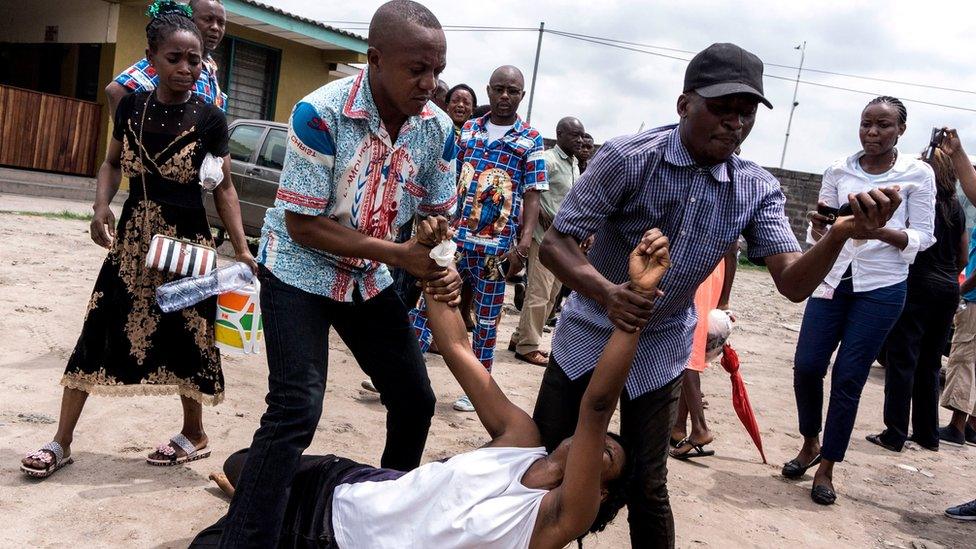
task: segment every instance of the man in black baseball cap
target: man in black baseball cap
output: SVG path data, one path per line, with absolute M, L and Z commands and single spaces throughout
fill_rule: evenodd
M 549 450 L 574 433 L 582 399 L 592 372 L 614 329 L 641 335 L 621 404 L 621 432 L 635 475 L 628 492 L 628 515 L 632 547 L 674 547 L 674 524 L 667 491 L 667 467 L 669 440 L 696 324 L 693 299 L 697 289 L 741 234 L 746 238 L 750 258 L 764 260 L 779 292 L 795 302 L 803 301 L 820 285 L 848 238 L 873 238 L 902 201 L 892 188 L 862 193 L 856 215 L 835 226 L 803 255 L 784 212 L 785 198 L 776 179 L 765 169 L 734 154 L 755 123 L 758 104 L 771 105 L 763 94 L 762 61 L 734 44 L 715 44 L 698 54 L 688 65 L 684 89 L 677 102 L 679 123 L 609 140 L 602 146 L 563 203 L 541 246 L 540 262 L 574 291 L 565 303 L 533 415 Z M 659 228 L 670 240 L 672 266 L 660 284 L 663 294 L 651 300 L 614 281 L 628 280 L 628 254 L 650 228 Z M 708 451 L 696 451 L 708 441 L 688 439 L 677 458 L 705 457 Z M 586 257 L 579 244 L 593 234 L 596 240 Z

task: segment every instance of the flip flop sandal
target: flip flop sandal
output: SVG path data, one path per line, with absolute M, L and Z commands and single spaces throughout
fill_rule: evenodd
M 681 445 L 681 443 L 686 439 L 682 438 L 683 439 L 670 438 L 669 444 L 671 448 L 676 448 Z
M 670 453 L 672 458 L 684 460 L 712 456 L 716 453 L 714 451 L 705 449 L 705 444 L 696 444 L 691 441 L 690 437 L 687 437 L 679 442 L 677 446 Z M 691 447 L 687 452 L 677 453 L 674 451 L 686 445 Z
M 170 444 L 161 444 L 157 446 L 155 453 L 165 456 L 165 459 L 155 459 L 151 457 L 147 457 L 147 463 L 154 466 L 172 466 L 202 459 L 209 457 L 211 453 L 207 445 L 199 449 L 186 437 L 181 433 L 171 437 L 170 442 L 175 445 L 184 450 L 185 456 L 177 456 L 176 449 Z
M 816 503 L 822 505 L 831 505 L 835 503 L 836 499 L 836 493 L 831 489 L 823 485 L 815 485 L 811 491 L 811 499 Z
M 803 476 L 809 468 L 819 464 L 821 460 L 821 455 L 818 453 L 807 465 L 803 465 L 795 459 L 791 460 L 784 465 L 781 472 L 783 477 L 791 479 L 797 479 Z
M 865 439 L 869 442 L 890 451 L 895 452 L 900 452 L 903 450 L 901 448 L 897 448 L 884 442 L 881 438 L 881 434 L 873 434 L 865 436 Z
M 52 441 L 43 446 L 38 450 L 24 457 L 44 462 L 45 466 L 42 470 L 26 466 L 22 463 L 20 468 L 22 472 L 31 477 L 41 479 L 46 478 L 52 475 L 58 470 L 73 463 L 73 458 L 69 456 L 65 459 L 63 447 L 59 443 Z

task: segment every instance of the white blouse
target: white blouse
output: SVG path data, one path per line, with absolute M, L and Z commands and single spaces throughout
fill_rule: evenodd
M 934 224 L 936 190 L 934 173 L 930 166 L 918 158 L 905 154 L 898 154 L 894 167 L 882 174 L 868 174 L 860 167 L 859 158 L 864 155 L 863 151 L 835 163 L 824 172 L 819 200 L 834 208 L 847 203 L 847 194 L 864 192 L 878 187 L 901 186 L 902 202 L 885 227 L 902 231 L 908 236 L 908 245 L 902 250 L 879 240 L 847 241 L 823 283 L 831 288 L 837 288 L 849 266 L 852 272 L 854 292 L 864 292 L 892 285 L 905 280 L 917 254 L 935 243 Z M 812 224 L 807 231 L 807 241 L 813 245 Z

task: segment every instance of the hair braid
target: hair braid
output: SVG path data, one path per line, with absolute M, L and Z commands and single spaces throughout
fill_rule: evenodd
M 907 109 L 901 100 L 891 96 L 879 96 L 869 102 L 868 105 L 879 104 L 890 104 L 898 111 L 899 121 L 900 124 L 906 124 L 907 120 Z
M 147 44 L 150 50 L 154 52 L 173 34 L 179 31 L 185 31 L 194 35 L 203 46 L 203 40 L 197 27 L 192 20 L 192 11 L 189 6 L 170 0 L 157 0 L 148 8 L 147 15 L 152 17 L 146 27 Z

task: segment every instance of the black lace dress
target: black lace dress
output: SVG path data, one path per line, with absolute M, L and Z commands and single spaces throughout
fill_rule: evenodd
M 176 105 L 161 104 L 147 92 L 123 97 L 115 114 L 113 137 L 124 144 L 121 161 L 123 173 L 129 180 L 130 194 L 122 209 L 114 241 L 97 277 L 79 340 L 67 364 L 61 385 L 95 394 L 128 395 L 178 394 L 215 406 L 223 399 L 224 383 L 219 353 L 214 344 L 215 297 L 173 313 L 163 313 L 156 304 L 155 289 L 176 276 L 145 267 L 145 260 L 153 234 L 162 234 L 214 246 L 204 209 L 198 171 L 206 152 L 222 158 L 228 153 L 227 122 L 222 112 L 193 95 L 188 102 Z M 144 144 L 140 144 L 140 126 L 145 108 Z M 144 199 L 142 180 L 144 171 L 148 200 Z

